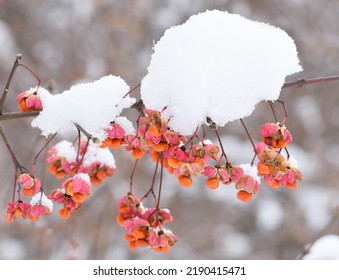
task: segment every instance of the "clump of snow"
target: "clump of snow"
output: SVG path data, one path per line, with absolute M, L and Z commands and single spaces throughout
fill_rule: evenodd
M 84 181 L 89 185 L 91 185 L 91 183 L 89 175 L 85 173 L 78 173 L 74 175 L 73 178 L 78 178 Z
M 105 130 L 114 119 L 120 114 L 123 109 L 131 106 L 136 100 L 127 96 L 123 98 L 125 94 L 129 91 L 128 85 L 119 77 L 109 75 L 91 83 L 78 84 L 60 94 L 52 95 L 46 91 L 38 92 L 38 95 L 41 97 L 43 109 L 39 116 L 33 120 L 32 127 L 37 127 L 41 129 L 42 135 L 47 136 L 57 132 L 66 133 L 75 129 L 74 124 L 78 124 L 85 130 L 93 136 L 98 138 L 103 141 L 106 135 Z
M 100 162 L 101 166 L 105 165 L 112 168 L 115 168 L 115 161 L 113 155 L 108 148 L 99 148 L 99 146 L 93 143 L 88 146 L 86 153 L 84 157 L 83 164 L 85 167 L 89 166 L 93 163 L 98 162 Z
M 246 175 L 250 176 L 254 179 L 260 184 L 260 177 L 257 175 L 258 171 L 256 166 L 251 166 L 251 164 L 242 164 L 238 166 L 243 169 L 244 173 L 244 175 Z
M 48 198 L 45 194 L 37 193 L 37 194 L 33 196 L 30 202 L 31 205 L 33 206 L 39 203 L 43 206 L 44 206 L 50 209 L 51 213 L 53 209 L 53 202 L 49 199 Z
M 63 140 L 61 141 L 55 145 L 55 148 L 57 151 L 58 156 L 65 158 L 68 162 L 72 162 L 76 160 L 76 152 L 74 147 L 72 143 L 66 140 Z
M 306 255 L 303 259 L 306 260 L 339 260 L 339 236 L 337 235 L 326 235 L 317 240 L 313 245 L 310 250 L 310 253 Z
M 210 117 L 217 125 L 222 126 L 231 121 L 250 115 L 253 111 L 257 103 L 263 100 L 275 100 L 279 97 L 281 88 L 286 76 L 302 70 L 298 60 L 296 47 L 293 40 L 285 31 L 267 24 L 250 20 L 235 14 L 214 10 L 192 16 L 184 24 L 168 29 L 155 46 L 147 74 L 141 84 L 141 96 L 146 107 L 157 110 L 162 110 L 165 106 L 164 116 L 172 117 L 169 125 L 174 129 L 185 135 L 192 134 L 197 126 L 205 122 L 206 117 Z
M 131 121 L 130 121 L 125 117 L 116 117 L 114 121 L 116 123 L 120 125 L 124 130 L 126 134 L 135 134 L 135 129 Z

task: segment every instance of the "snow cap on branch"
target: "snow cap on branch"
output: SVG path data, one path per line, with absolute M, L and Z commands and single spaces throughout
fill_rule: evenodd
M 75 127 L 74 124 L 78 124 L 85 130 L 93 136 L 103 140 L 107 137 L 105 130 L 109 125 L 121 112 L 125 108 L 130 107 L 136 100 L 127 96 L 123 98 L 125 94 L 129 91 L 129 86 L 119 77 L 109 75 L 91 83 L 78 84 L 60 94 L 52 95 L 48 91 L 43 91 L 40 96 L 42 101 L 42 105 L 43 109 L 39 116 L 33 120 L 32 127 L 37 127 L 41 129 L 42 135 L 46 136 L 58 132 L 62 132 L 74 131 Z
M 206 117 L 210 117 L 217 125 L 222 126 L 231 121 L 250 115 L 253 111 L 257 103 L 263 100 L 275 100 L 279 97 L 281 88 L 286 76 L 302 70 L 298 59 L 296 47 L 292 38 L 284 31 L 271 25 L 250 20 L 235 14 L 214 10 L 192 16 L 184 24 L 168 29 L 155 46 L 147 74 L 141 85 L 141 95 L 146 107 L 157 110 L 162 110 L 165 106 L 164 116 L 172 118 L 169 124 L 171 128 L 185 135 L 192 134 L 198 125 L 205 123 Z

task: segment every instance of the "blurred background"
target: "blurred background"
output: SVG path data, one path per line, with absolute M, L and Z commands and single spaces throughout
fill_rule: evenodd
M 11 224 L 0 222 L 0 259 L 65 259 L 69 258 L 88 259 L 295 259 L 306 243 L 312 242 L 331 219 L 335 209 L 339 204 L 339 82 L 282 90 L 281 98 L 286 102 L 289 113 L 287 126 L 295 138 L 288 151 L 298 160 L 304 179 L 297 190 L 278 189 L 274 190 L 263 184 L 259 195 L 248 204 L 236 200 L 234 188 L 222 186 L 217 190 L 211 191 L 205 187 L 203 178 L 197 179 L 189 190 L 179 186 L 176 179 L 166 174 L 161 202 L 163 208 L 169 208 L 175 221 L 168 226 L 180 239 L 168 254 L 157 254 L 147 249 L 130 251 L 124 239 L 125 230 L 116 224 L 116 201 L 128 191 L 130 173 L 134 162 L 124 150 L 114 151 L 117 165 L 116 174 L 94 190 L 90 200 L 67 221 L 60 219 L 55 208 L 53 215 L 34 223 L 20 219 Z M 284 29 L 295 40 L 304 71 L 293 77 L 288 77 L 287 82 L 303 77 L 309 78 L 339 74 L 339 0 L 308 1 L 304 0 L 185 0 L 112 1 L 106 0 L 43 0 L 0 0 L 0 85 L 4 87 L 16 54 L 22 52 L 23 62 L 38 74 L 44 87 L 52 84 L 55 92 L 60 92 L 81 81 L 91 81 L 110 73 L 121 77 L 132 87 L 140 82 L 147 72 L 153 45 L 170 26 L 184 23 L 191 15 L 208 10 L 217 9 L 239 14 L 254 20 L 266 22 Z M 39 136 L 39 131 L 30 127 L 30 119 L 5 121 L 1 125 L 22 164 L 30 168 L 37 152 L 45 144 L 45 139 Z M 223 141 L 229 157 L 233 163 L 249 162 L 252 158 L 252 149 L 244 131 L 237 121 L 222 129 Z M 2 214 L 11 198 L 14 174 L 5 145 L 0 143 L 0 209 Z M 5 112 L 17 111 L 15 100 L 16 94 L 36 85 L 36 81 L 24 68 L 19 68 L 15 74 L 5 106 Z M 252 116 L 245 119 L 255 141 L 259 141 L 260 125 L 273 119 L 268 103 L 259 104 Z M 154 166 L 147 158 L 138 168 L 134 183 L 135 191 L 141 196 L 150 184 Z M 46 194 L 61 183 L 48 174 L 43 154 L 40 159 L 37 173 L 42 180 Z M 324 233 L 339 234 L 339 223 L 336 219 Z M 136 113 L 131 110 L 125 113 L 131 118 L 136 118 Z M 283 114 L 277 103 L 278 114 Z M 138 91 L 132 94 L 138 98 Z

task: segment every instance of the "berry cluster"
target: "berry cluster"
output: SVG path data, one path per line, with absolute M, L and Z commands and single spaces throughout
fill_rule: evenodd
M 130 249 L 149 247 L 156 252 L 163 252 L 167 253 L 177 240 L 177 238 L 171 231 L 164 228 L 163 225 L 173 221 L 173 218 L 168 209 L 148 208 L 150 209 L 144 208 L 140 199 L 134 193 L 129 193 L 120 199 L 117 204 L 118 210 L 117 220 L 119 225 L 125 228 L 127 232 L 125 238 L 129 245 Z
M 72 177 L 67 179 L 61 184 L 61 188 L 52 191 L 52 193 L 47 197 L 51 200 L 63 205 L 63 208 L 59 210 L 59 214 L 62 218 L 66 219 L 70 218 L 71 213 L 75 210 L 80 209 L 82 203 L 88 198 L 91 193 L 90 179 L 88 175 L 84 173 L 78 173 Z
M 290 133 L 283 124 L 277 123 L 268 123 L 263 125 L 261 129 L 262 143 L 257 145 L 257 149 L 259 162 L 257 166 L 259 176 L 263 176 L 265 183 L 273 188 L 278 188 L 282 185 L 288 188 L 297 188 L 298 184 L 298 180 L 302 180 L 302 175 L 298 168 L 292 164 L 289 155 L 287 159 L 281 153 L 282 148 L 286 148 L 287 144 L 292 141 L 292 137 Z
M 60 179 L 64 177 L 73 175 L 75 172 L 88 174 L 90 179 L 91 184 L 96 186 L 102 183 L 103 180 L 108 176 L 113 176 L 115 171 L 115 164 L 113 156 L 107 148 L 99 148 L 96 144 L 82 140 L 79 148 L 78 154 L 72 143 L 67 141 L 61 141 L 49 150 L 50 155 L 47 160 L 50 172 Z
M 14 221 L 19 218 L 23 218 L 24 219 L 28 218 L 32 221 L 38 221 L 40 216 L 49 215 L 51 214 L 53 206 L 50 200 L 46 196 L 43 192 L 41 185 L 40 180 L 29 173 L 25 171 L 25 172 L 19 175 L 17 179 L 17 183 L 19 184 L 19 197 L 17 201 L 13 201 L 8 203 L 5 212 L 4 216 L 4 220 L 9 223 Z M 32 197 L 30 203 L 22 202 L 20 195 L 20 189 L 22 192 L 22 194 L 28 197 Z

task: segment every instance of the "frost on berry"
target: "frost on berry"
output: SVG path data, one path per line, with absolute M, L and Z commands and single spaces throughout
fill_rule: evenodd
M 119 148 L 121 145 L 125 136 L 125 130 L 118 124 L 114 122 L 112 122 L 108 128 L 106 130 L 107 136 L 105 140 L 102 143 L 100 147 L 103 148 L 107 147 L 115 149 Z
M 39 193 L 32 197 L 30 204 L 31 205 L 31 209 L 30 213 L 31 217 L 30 219 L 33 221 L 38 221 L 40 217 L 40 216 L 51 215 L 51 213 L 53 209 L 53 204 L 51 200 L 47 198 L 47 196 L 43 193 Z
M 253 196 L 254 195 L 258 193 L 260 188 L 260 179 L 257 175 L 257 168 L 254 166 L 249 165 L 251 164 L 244 164 L 239 166 L 243 169 L 243 173 L 236 182 L 235 186 L 237 190 L 239 190 L 237 194 L 237 198 L 245 202 L 247 202 L 251 200 Z
M 75 170 L 77 164 L 76 159 L 76 152 L 71 142 L 63 140 L 57 144 L 48 151 L 49 155 L 47 162 L 49 166 L 49 171 L 53 174 L 60 179 L 64 177 L 72 174 Z
M 115 171 L 116 166 L 115 165 L 115 161 L 113 155 L 108 148 L 99 148 L 97 144 L 90 143 L 87 147 L 87 151 L 83 151 L 80 153 L 85 153 L 84 158 L 82 164 L 79 169 L 79 172 L 86 173 L 89 175 L 91 184 L 95 186 L 100 185 L 105 178 L 113 176 Z

